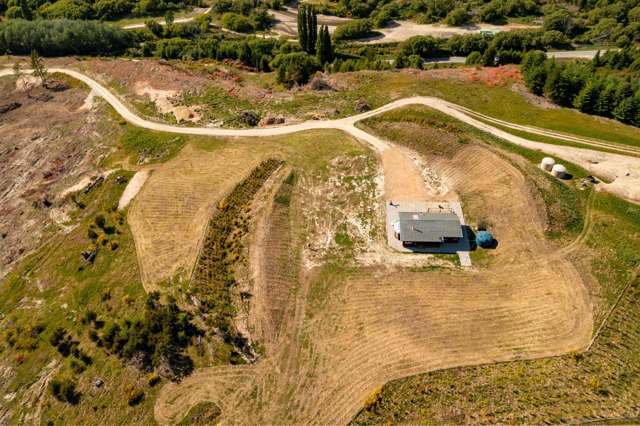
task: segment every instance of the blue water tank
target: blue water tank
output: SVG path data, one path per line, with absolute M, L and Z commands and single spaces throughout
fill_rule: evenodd
M 476 244 L 480 247 L 484 248 L 488 248 L 492 246 L 493 242 L 493 237 L 491 233 L 487 231 L 479 231 L 476 235 Z

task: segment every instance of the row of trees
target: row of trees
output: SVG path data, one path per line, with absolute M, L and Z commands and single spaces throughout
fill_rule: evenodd
M 298 29 L 298 38 L 301 49 L 309 54 L 315 54 L 318 37 L 317 15 L 312 5 L 305 4 L 301 4 L 298 9 L 297 25 Z
M 490 66 L 514 63 L 520 63 L 524 54 L 532 50 L 545 50 L 549 48 L 558 48 L 565 47 L 568 41 L 561 33 L 553 32 L 527 31 L 517 31 L 503 32 L 494 36 L 478 34 L 470 35 L 459 35 L 446 39 L 438 39 L 428 36 L 415 36 L 399 44 L 395 56 L 395 63 L 398 68 L 407 67 L 414 67 L 425 59 L 452 56 L 468 56 L 468 64 Z
M 582 63 L 577 62 L 559 63 L 554 60 L 548 60 L 543 52 L 535 51 L 528 53 L 523 60 L 522 69 L 526 85 L 534 94 L 546 96 L 559 105 L 567 107 L 574 107 L 585 113 L 614 118 L 625 123 L 640 126 L 640 86 L 637 79 L 640 74 L 640 51 L 634 47 L 622 52 L 607 53 L 602 58 L 598 54 L 593 61 Z M 621 61 L 620 57 L 635 58 L 634 60 L 628 59 L 629 65 L 622 74 L 611 74 L 611 65 L 619 68 Z
M 144 16 L 178 10 L 190 6 L 201 6 L 201 0 L 183 0 L 179 2 L 159 0 L 99 0 L 95 1 L 79 0 L 58 0 L 54 2 L 26 0 L 8 0 L 5 16 L 12 19 L 25 19 L 29 20 L 41 18 L 46 19 L 80 19 L 85 20 L 89 19 L 110 20 L 116 19 L 126 16 Z
M 11 20 L 0 23 L 0 54 L 7 54 L 26 55 L 35 50 L 49 56 L 84 55 L 104 55 L 123 54 L 132 44 L 131 36 L 126 31 L 111 25 L 96 21 L 60 20 L 28 21 L 24 20 Z

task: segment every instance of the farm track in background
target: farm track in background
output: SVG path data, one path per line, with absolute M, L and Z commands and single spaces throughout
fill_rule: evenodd
M 77 71 L 63 68 L 50 68 L 51 73 L 63 73 L 79 80 L 91 88 L 95 94 L 103 98 L 127 121 L 134 125 L 151 130 L 182 134 L 224 137 L 239 137 L 243 136 L 260 137 L 283 135 L 315 129 L 336 129 L 341 130 L 360 140 L 369 144 L 380 153 L 390 147 L 388 143 L 356 127 L 357 122 L 391 110 L 411 105 L 421 105 L 437 110 L 477 129 L 519 146 L 539 151 L 565 159 L 612 183 L 599 185 L 600 187 L 633 202 L 640 203 L 640 158 L 598 151 L 604 143 L 626 149 L 634 149 L 626 145 L 595 141 L 568 135 L 557 137 L 571 137 L 580 139 L 580 144 L 592 148 L 590 149 L 548 144 L 531 140 L 514 135 L 473 118 L 469 110 L 445 100 L 433 97 L 414 97 L 397 100 L 374 110 L 343 119 L 310 121 L 293 125 L 248 129 L 228 129 L 201 127 L 183 127 L 155 122 L 140 117 L 125 106 L 115 94 L 91 78 Z M 0 70 L 0 77 L 12 75 L 13 71 L 9 69 Z M 529 132 L 536 133 L 536 129 L 530 128 Z M 518 126 L 511 122 L 507 125 Z

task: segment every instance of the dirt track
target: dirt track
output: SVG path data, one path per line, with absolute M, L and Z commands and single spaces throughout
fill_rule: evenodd
M 402 99 L 365 113 L 338 120 L 325 120 L 311 121 L 288 126 L 238 130 L 200 127 L 181 127 L 154 122 L 141 118 L 129 110 L 114 94 L 94 80 L 77 71 L 67 69 L 53 68 L 49 72 L 58 72 L 67 74 L 85 83 L 99 96 L 103 97 L 124 119 L 137 126 L 149 129 L 174 133 L 215 136 L 266 136 L 281 135 L 315 129 L 340 129 L 372 145 L 376 150 L 381 151 L 388 147 L 385 142 L 355 127 L 355 123 L 369 117 L 394 109 L 409 105 L 420 104 L 437 110 L 481 130 L 517 145 L 547 153 L 574 163 L 596 175 L 613 182 L 602 186 L 606 190 L 636 203 L 640 202 L 640 158 L 602 152 L 596 150 L 602 146 L 584 139 L 582 144 L 595 149 L 587 149 L 547 144 L 516 136 L 473 118 L 460 107 L 450 102 L 435 97 L 415 97 Z M 13 70 L 0 70 L 0 77 L 11 75 Z M 543 131 L 531 129 L 531 133 L 544 135 Z

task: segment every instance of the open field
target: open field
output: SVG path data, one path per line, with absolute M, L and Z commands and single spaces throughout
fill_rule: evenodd
M 636 423 L 640 396 L 638 392 L 638 297 L 638 259 L 628 251 L 638 247 L 638 208 L 606 194 L 597 194 L 594 206 L 593 228 L 584 248 L 610 254 L 604 259 L 593 259 L 593 269 L 600 284 L 609 295 L 609 303 L 615 308 L 588 352 L 543 360 L 526 361 L 439 371 L 392 382 L 383 388 L 382 393 L 354 419 L 353 424 L 456 422 L 460 424 L 497 423 L 583 423 L 587 422 Z M 614 228 L 622 231 L 622 241 L 607 235 Z
M 592 331 L 591 303 L 586 284 L 566 255 L 544 239 L 545 213 L 531 207 L 540 205 L 521 171 L 490 150 L 475 143 L 471 145 L 460 144 L 449 156 L 428 164 L 450 190 L 459 193 L 473 217 L 482 217 L 491 223 L 500 245 L 480 270 L 466 272 L 441 270 L 410 271 L 376 265 L 365 267 L 355 264 L 347 269 L 334 261 L 308 270 L 298 263 L 299 273 L 284 272 L 283 267 L 263 270 L 255 277 L 270 287 L 275 294 L 289 294 L 276 299 L 286 306 L 280 333 L 262 334 L 268 352 L 256 365 L 202 369 L 178 384 L 171 384 L 162 389 L 155 410 L 156 419 L 161 423 L 177 421 L 198 401 L 211 401 L 221 408 L 221 421 L 248 423 L 345 423 L 352 417 L 371 393 L 388 380 L 431 369 L 493 361 L 542 357 L 581 349 L 589 342 Z M 263 242 L 254 243 L 249 250 L 268 250 L 272 239 L 289 233 L 281 226 L 266 229 Z M 305 202 L 299 197 L 300 189 L 295 189 L 289 221 L 300 221 Z M 304 246 L 307 232 L 296 235 L 291 239 Z M 282 251 L 274 251 L 276 265 Z M 507 204 L 502 202 L 506 195 L 512 201 Z M 476 182 L 470 188 L 465 182 Z
M 578 188 L 559 191 L 549 188 L 545 189 L 535 179 L 530 183 L 537 187 L 545 201 L 547 216 L 546 233 L 553 238 L 563 235 L 576 236 L 579 229 L 585 227 L 577 240 L 561 249 L 576 266 L 587 283 L 593 304 L 596 326 L 595 342 L 588 352 L 543 360 L 523 361 L 457 369 L 447 369 L 392 382 L 371 400 L 353 421 L 354 424 L 377 424 L 381 422 L 419 423 L 542 423 L 581 422 L 611 418 L 624 422 L 635 418 L 639 396 L 636 391 L 638 354 L 634 343 L 637 338 L 637 277 L 638 258 L 633 252 L 638 245 L 637 220 L 638 208 L 604 193 L 594 193 L 584 226 L 565 209 L 571 205 L 571 196 Z M 436 131 L 431 140 L 443 140 L 436 137 L 444 131 L 462 136 L 458 127 L 427 110 L 411 110 L 403 115 L 394 113 L 377 118 L 366 125 L 393 140 L 402 140 L 404 132 Z M 434 119 L 443 124 L 444 129 L 428 130 L 428 124 Z M 559 198 L 565 206 L 559 209 L 548 201 Z M 436 143 L 431 147 L 444 156 L 451 155 L 442 151 L 441 144 Z M 536 163 L 540 157 L 524 151 L 525 157 Z M 584 172 L 574 169 L 574 177 L 582 176 Z M 413 147 L 417 149 L 423 142 L 413 141 Z M 468 134 L 463 137 L 469 142 L 475 135 Z M 545 195 L 550 189 L 555 195 Z

